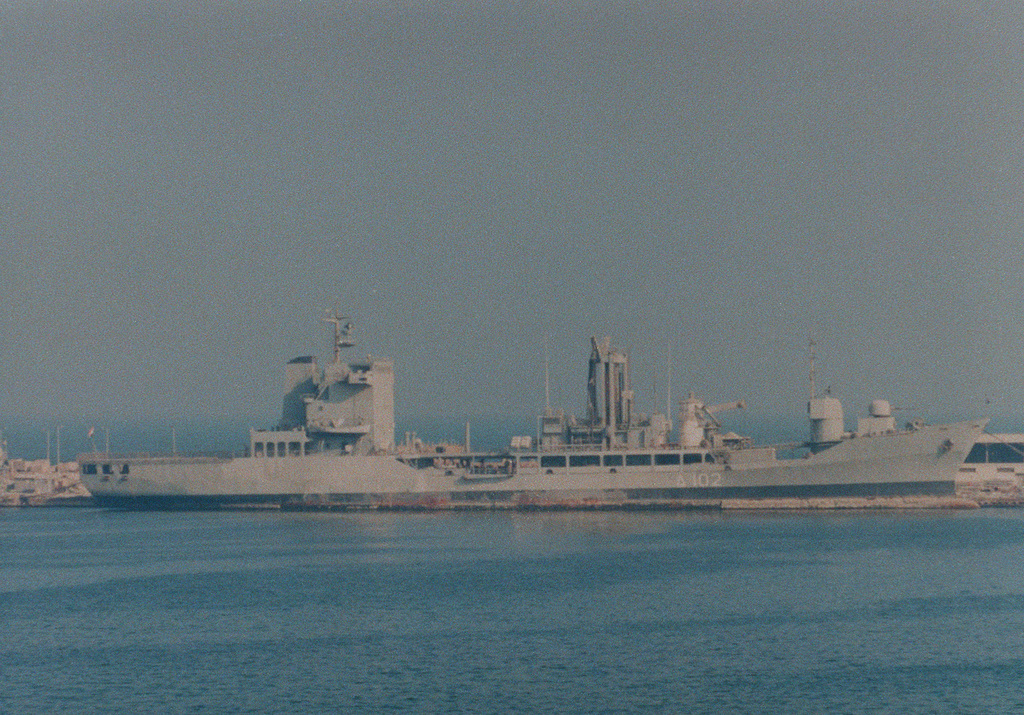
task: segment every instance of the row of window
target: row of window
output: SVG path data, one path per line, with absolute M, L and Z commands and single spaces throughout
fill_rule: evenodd
M 286 442 L 282 441 L 280 442 L 255 442 L 253 446 L 253 455 L 256 457 L 268 457 L 301 456 L 304 452 L 303 447 L 303 443 L 299 441 L 294 441 Z M 313 442 L 306 442 L 306 451 L 308 452 Z
M 81 465 L 81 473 L 88 475 L 95 475 L 101 473 L 104 475 L 113 475 L 115 470 L 115 465 L 108 463 L 103 464 L 91 463 L 85 463 Z M 129 465 L 126 463 L 121 465 L 118 473 L 122 475 L 129 475 Z
M 670 453 L 618 454 L 604 454 L 544 455 L 540 456 L 540 467 L 545 468 L 564 468 L 568 463 L 568 467 L 596 467 L 600 466 L 611 467 L 629 466 L 648 467 L 652 465 L 657 466 L 673 466 L 706 463 L 714 463 L 713 455 L 706 453 L 685 453 L 681 455 L 677 452 Z
M 667 453 L 617 454 L 586 453 L 582 454 L 540 455 L 539 466 L 544 469 L 565 468 L 608 467 L 638 467 L 687 465 L 707 463 L 715 463 L 714 455 L 703 452 L 684 453 L 671 452 Z M 403 457 L 404 462 L 417 469 L 433 467 L 454 468 L 464 468 L 468 466 L 467 458 L 460 458 L 452 456 L 440 457 Z M 474 462 L 475 467 L 508 468 L 507 457 L 505 462 Z M 537 467 L 537 462 L 532 457 L 520 457 L 522 467 Z

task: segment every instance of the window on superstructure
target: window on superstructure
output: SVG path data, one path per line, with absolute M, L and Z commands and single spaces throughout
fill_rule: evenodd
M 626 454 L 626 466 L 651 466 L 651 454 Z
M 604 461 L 604 466 L 623 466 L 623 455 L 619 454 L 615 454 L 613 455 L 605 455 L 603 459 Z
M 566 465 L 566 459 L 564 455 L 543 455 L 540 459 L 541 467 L 560 467 L 564 468 Z
M 583 455 L 571 455 L 569 459 L 569 467 L 577 467 L 600 466 L 600 455 L 594 454 L 585 454 Z
M 654 455 L 655 457 L 655 466 L 665 466 L 680 465 L 680 455 L 677 453 L 659 453 Z
M 102 470 L 103 474 L 108 475 L 113 474 L 113 468 L 111 464 L 106 464 L 102 465 Z
M 1020 463 L 1024 462 L 1024 456 L 1021 449 L 1024 445 L 1003 443 L 990 443 L 988 446 L 988 462 L 993 463 Z
M 683 464 L 695 464 L 703 462 L 703 453 L 687 453 L 683 455 Z

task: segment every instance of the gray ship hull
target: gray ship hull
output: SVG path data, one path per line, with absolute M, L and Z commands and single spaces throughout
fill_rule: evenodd
M 985 421 L 972 421 L 842 440 L 828 448 L 800 459 L 777 459 L 774 447 L 734 450 L 727 460 L 687 463 L 686 449 L 594 451 L 587 465 L 545 466 L 545 454 L 533 452 L 479 455 L 358 455 L 330 453 L 230 458 L 130 457 L 102 454 L 80 454 L 84 482 L 99 504 L 115 508 L 148 509 L 266 508 L 321 509 L 434 509 L 697 508 L 728 499 L 756 500 L 835 498 L 953 497 L 957 470 L 983 429 Z M 627 455 L 650 454 L 653 458 L 647 466 L 628 466 Z

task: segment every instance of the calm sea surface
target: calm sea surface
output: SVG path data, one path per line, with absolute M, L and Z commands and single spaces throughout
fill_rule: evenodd
M 327 712 L 531 713 L 536 712 L 692 712 L 811 713 L 1024 712 L 1024 512 L 991 510 L 952 513 L 736 514 L 481 513 L 397 514 L 143 513 L 40 509 L 0 511 L 0 712 L 318 713 Z

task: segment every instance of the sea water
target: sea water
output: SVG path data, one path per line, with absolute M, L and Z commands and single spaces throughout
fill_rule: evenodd
M 639 712 L 749 713 L 1024 712 L 1024 512 L 1005 510 L 892 513 L 364 513 L 350 514 L 224 513 L 126 513 L 86 509 L 30 509 L 0 511 L 0 713 L 223 713 L 428 712 L 432 713 Z

